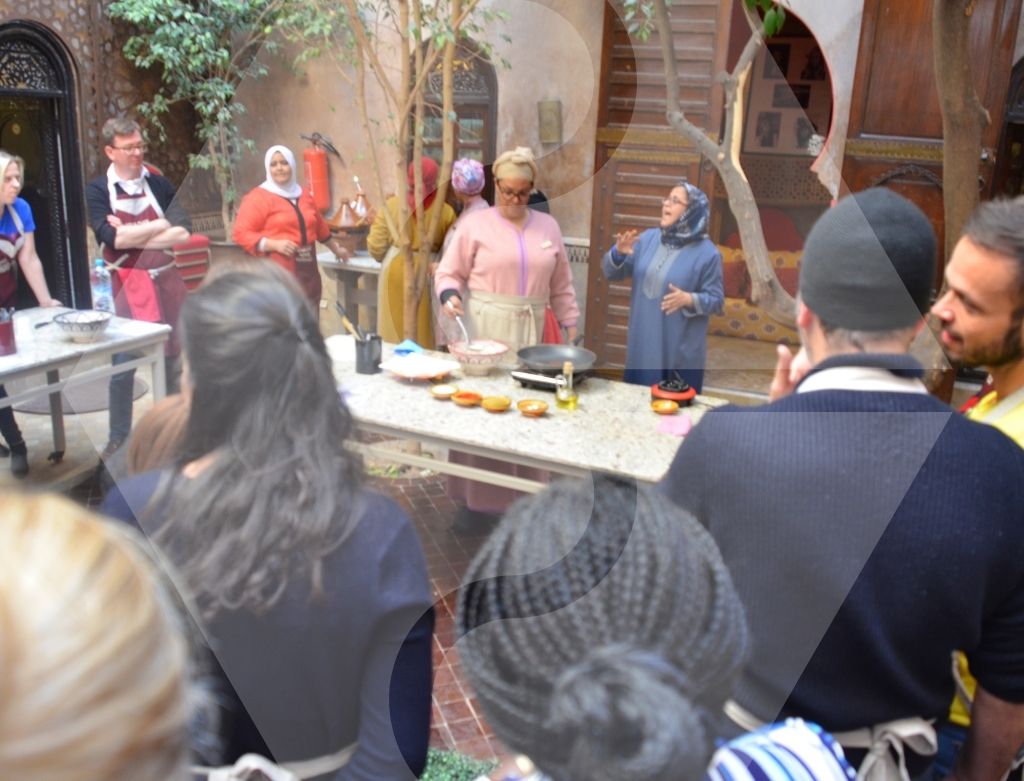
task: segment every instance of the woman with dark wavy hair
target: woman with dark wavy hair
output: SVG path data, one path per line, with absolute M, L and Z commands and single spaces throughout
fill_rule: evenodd
M 186 362 L 183 392 L 190 396 L 190 411 L 179 456 L 171 470 L 142 475 L 119 485 L 104 502 L 108 514 L 140 524 L 160 551 L 177 566 L 200 611 L 211 648 L 222 671 L 226 719 L 220 730 L 223 752 L 204 761 L 229 765 L 245 753 L 257 753 L 283 764 L 314 762 L 313 776 L 340 780 L 411 778 L 423 769 L 429 735 L 432 611 L 424 558 L 410 520 L 392 501 L 361 487 L 361 464 L 345 445 L 352 428 L 351 416 L 338 395 L 325 346 L 314 315 L 296 287 L 248 273 L 228 273 L 189 296 L 180 319 Z

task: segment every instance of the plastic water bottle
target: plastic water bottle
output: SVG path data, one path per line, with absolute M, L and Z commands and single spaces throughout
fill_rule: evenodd
M 96 258 L 90 275 L 90 279 L 93 308 L 96 310 L 113 312 L 114 308 L 111 277 L 110 272 L 106 269 L 103 258 Z

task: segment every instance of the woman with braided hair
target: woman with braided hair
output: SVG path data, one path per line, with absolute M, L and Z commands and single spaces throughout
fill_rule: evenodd
M 353 421 L 338 393 L 316 317 L 296 283 L 269 275 L 238 272 L 219 276 L 190 295 L 180 317 L 186 369 L 182 387 L 190 410 L 172 468 L 136 476 L 114 488 L 103 506 L 108 514 L 141 526 L 161 553 L 177 566 L 201 613 L 200 620 L 216 659 L 225 712 L 220 755 L 204 758 L 206 764 L 227 765 L 252 752 L 280 763 L 314 765 L 318 771 L 298 776 L 350 781 L 414 779 L 426 762 L 431 702 L 432 601 L 423 554 L 410 520 L 395 503 L 362 487 L 361 464 L 346 445 Z
M 457 604 L 458 652 L 487 718 L 501 741 L 530 758 L 540 773 L 554 781 L 690 781 L 704 777 L 714 746 L 714 725 L 745 659 L 748 638 L 744 612 L 714 541 L 693 517 L 653 490 L 622 478 L 598 475 L 591 481 L 558 482 L 538 495 L 516 502 L 469 566 Z M 845 779 L 846 775 L 779 775 L 769 772 L 758 779 Z M 807 755 L 818 757 L 823 742 L 808 738 Z M 772 739 L 760 740 L 757 751 L 762 758 L 771 749 Z M 718 778 L 746 779 L 741 766 Z M 829 767 L 824 759 L 808 767 Z M 790 740 L 784 754 L 799 741 Z

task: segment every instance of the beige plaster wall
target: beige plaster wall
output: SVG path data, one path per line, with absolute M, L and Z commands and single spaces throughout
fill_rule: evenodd
M 484 34 L 495 43 L 495 63 L 498 87 L 497 151 L 520 145 L 530 146 L 538 157 L 541 170 L 539 186 L 551 200 L 552 211 L 567 236 L 589 235 L 590 207 L 604 0 L 485 0 L 490 7 L 510 13 L 510 21 L 494 23 Z M 344 164 L 332 158 L 332 209 L 353 193 L 352 176 L 358 174 L 374 205 L 402 186 L 394 172 L 398 155 L 383 131 L 376 134 L 373 145 L 386 164 L 382 188 L 375 183 L 369 156 L 370 144 L 359 121 L 350 71 L 328 57 L 308 64 L 303 75 L 295 75 L 283 57 L 267 59 L 270 72 L 263 80 L 241 86 L 238 96 L 248 109 L 243 125 L 258 147 L 241 166 L 240 188 L 243 192 L 263 180 L 263 154 L 267 147 L 278 142 L 290 147 L 300 162 L 305 143 L 298 134 L 318 131 L 329 136 L 344 156 Z M 563 141 L 559 145 L 539 144 L 537 101 L 556 98 L 562 102 Z M 382 94 L 370 84 L 372 117 L 386 118 L 387 110 Z M 502 56 L 512 65 L 508 70 L 500 64 Z M 509 35 L 511 43 L 501 40 L 500 33 Z
M 520 145 L 530 146 L 538 158 L 540 170 L 538 186 L 550 199 L 552 212 L 566 236 L 589 237 L 597 117 L 604 6 L 603 0 L 486 0 L 490 6 L 508 11 L 512 18 L 499 27 L 511 37 L 511 44 L 494 35 L 496 60 L 503 57 L 511 63 L 511 69 L 498 68 L 498 113 L 497 146 L 499 152 Z M 562 143 L 541 145 L 539 138 L 537 102 L 543 100 L 560 100 L 562 105 Z

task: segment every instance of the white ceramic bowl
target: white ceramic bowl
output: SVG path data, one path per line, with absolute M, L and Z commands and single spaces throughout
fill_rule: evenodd
M 98 310 L 77 310 L 56 315 L 53 320 L 62 333 L 69 337 L 72 341 L 82 343 L 95 341 L 106 329 L 112 317 L 112 313 Z
M 475 349 L 467 349 L 465 340 L 448 344 L 448 349 L 451 355 L 456 358 L 461 366 L 464 374 L 480 376 L 488 374 L 490 370 L 499 364 L 509 350 L 509 345 L 496 340 L 478 339 L 471 342 Z

